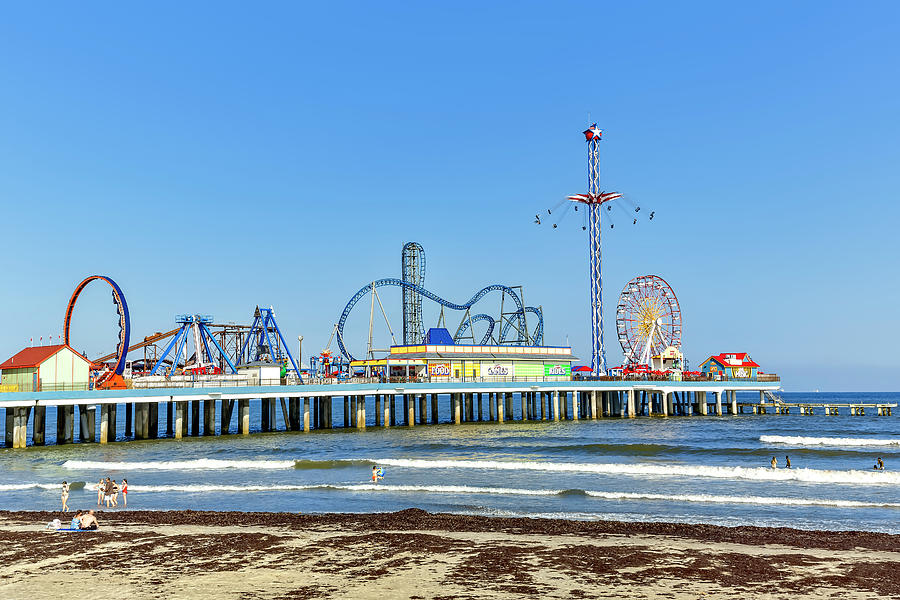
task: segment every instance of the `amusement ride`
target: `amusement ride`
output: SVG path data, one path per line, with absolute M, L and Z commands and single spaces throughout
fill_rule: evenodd
M 600 142 L 602 138 L 602 132 L 595 122 L 583 132 L 588 149 L 588 193 L 569 195 L 552 208 L 547 210 L 547 216 L 553 216 L 553 210 L 559 211 L 552 226 L 555 230 L 573 207 L 576 213 L 581 206 L 584 217 L 583 230 L 588 230 L 591 307 L 591 375 L 598 376 L 606 374 L 606 360 L 604 347 L 602 313 L 601 227 L 601 217 L 604 207 L 610 219 L 610 228 L 614 228 L 615 224 L 612 220 L 612 210 L 615 205 L 620 210 L 624 210 L 635 226 L 638 221 L 641 207 L 635 205 L 621 193 L 602 191 L 600 184 Z M 535 215 L 535 223 L 539 225 L 543 222 L 540 215 Z M 631 205 L 631 210 L 623 208 L 622 204 L 621 200 Z M 655 212 L 649 211 L 649 220 L 653 219 Z M 562 211 L 557 210 L 565 204 Z
M 414 241 L 404 245 L 402 256 L 402 278 L 385 278 L 376 280 L 362 287 L 351 297 L 341 314 L 332 334 L 336 340 L 341 354 L 349 360 L 357 360 L 347 346 L 344 330 L 353 308 L 366 296 L 370 296 L 369 333 L 366 358 L 372 358 L 376 355 L 390 350 L 374 348 L 373 331 L 376 304 L 387 327 L 393 346 L 398 344 L 378 290 L 384 287 L 400 287 L 403 292 L 403 343 L 407 345 L 425 342 L 422 301 L 426 298 L 441 307 L 436 327 L 446 327 L 447 311 L 458 311 L 463 314 L 452 338 L 455 344 L 468 340 L 473 344 L 490 345 L 541 345 L 543 338 L 543 316 L 541 307 L 525 306 L 521 286 L 510 286 L 499 284 L 491 284 L 479 290 L 465 302 L 457 303 L 445 299 L 423 287 L 425 272 L 425 255 L 422 246 Z M 482 312 L 473 314 L 472 309 L 488 295 L 499 299 L 499 312 L 492 315 Z M 484 323 L 485 333 L 477 339 L 474 333 L 475 323 Z M 532 314 L 537 323 L 530 329 L 528 321 L 528 314 Z
M 619 341 L 623 351 L 625 366 L 644 365 L 651 368 L 653 356 L 662 356 L 664 351 L 670 348 L 680 348 L 682 329 L 681 312 L 678 300 L 671 286 L 661 277 L 654 275 L 644 275 L 632 279 L 625 287 L 620 295 L 616 311 L 616 324 Z

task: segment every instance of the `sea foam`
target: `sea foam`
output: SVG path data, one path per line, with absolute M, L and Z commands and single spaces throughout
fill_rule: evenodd
M 231 469 L 286 469 L 294 467 L 295 461 L 291 460 L 231 460 L 209 459 L 197 459 L 181 461 L 113 462 L 67 460 L 62 464 L 64 468 L 72 470 L 97 470 L 105 472 L 114 471 L 155 470 L 208 470 Z
M 798 497 L 746 496 L 700 494 L 661 494 L 634 492 L 622 492 L 568 489 L 532 489 L 497 487 L 444 485 L 397 485 L 380 483 L 376 484 L 322 484 L 300 485 L 280 484 L 268 486 L 254 485 L 189 484 L 183 485 L 132 485 L 129 490 L 140 493 L 168 493 L 183 492 L 192 493 L 237 492 L 248 493 L 263 492 L 302 491 L 311 490 L 386 493 L 414 493 L 522 496 L 581 496 L 612 501 L 636 500 L 670 502 L 795 506 L 815 506 L 849 508 L 883 508 L 900 509 L 900 503 Z
M 577 463 L 473 460 L 445 460 L 399 459 L 386 458 L 371 461 L 375 464 L 388 466 L 423 469 L 468 469 L 587 473 L 644 477 L 692 477 L 768 481 L 797 481 L 806 483 L 871 485 L 900 484 L 900 472 L 865 471 L 859 470 L 823 470 L 803 468 L 787 469 L 772 469 L 768 467 L 737 467 L 675 464 Z
M 900 439 L 880 438 L 858 438 L 836 437 L 816 437 L 794 436 L 762 435 L 759 439 L 760 442 L 768 444 L 777 444 L 797 446 L 847 446 L 851 447 L 874 446 L 900 446 Z

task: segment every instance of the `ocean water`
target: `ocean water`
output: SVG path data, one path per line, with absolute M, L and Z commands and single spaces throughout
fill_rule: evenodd
M 410 508 L 469 514 L 776 526 L 837 530 L 873 530 L 900 534 L 900 409 L 892 417 L 769 415 L 612 419 L 553 422 L 444 424 L 428 426 L 334 430 L 306 434 L 289 432 L 159 440 L 110 444 L 79 444 L 0 451 L 0 510 L 50 510 L 60 507 L 59 486 L 63 479 L 74 484 L 68 504 L 74 509 L 96 506 L 95 482 L 102 476 L 129 480 L 129 508 L 316 512 L 379 512 Z M 786 402 L 900 402 L 900 394 L 784 394 Z M 382 466 L 386 477 L 376 485 L 371 482 L 372 465 Z M 448 398 L 440 397 L 441 421 L 449 421 Z M 878 456 L 885 460 L 885 472 L 871 469 Z M 342 403 L 335 403 L 335 424 L 342 422 Z M 367 412 L 371 425 L 375 407 L 370 397 Z M 48 411 L 48 432 L 55 428 L 52 410 Z M 259 420 L 258 404 L 251 403 L 251 415 Z M 773 455 L 778 459 L 779 469 L 768 466 Z M 790 456 L 792 469 L 784 469 L 785 455 Z

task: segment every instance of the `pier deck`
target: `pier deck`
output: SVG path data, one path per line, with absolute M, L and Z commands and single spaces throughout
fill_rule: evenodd
M 770 394 L 779 388 L 780 382 L 740 381 L 463 381 L 212 387 L 197 387 L 5 393 L 0 396 L 0 408 L 5 409 L 7 447 L 25 448 L 30 430 L 32 446 L 46 444 L 47 407 L 56 410 L 56 444 L 79 442 L 105 443 L 126 440 L 236 433 L 250 435 L 250 400 L 258 400 L 260 432 L 281 430 L 307 432 L 335 427 L 334 405 L 342 406 L 343 426 L 350 428 L 413 426 L 443 422 L 457 423 L 487 421 L 549 421 L 650 416 L 738 415 L 748 406 L 754 414 L 773 412 L 780 415 L 796 406 L 803 414 L 813 414 L 809 403 L 785 403 Z M 853 404 L 828 405 L 827 412 L 844 405 L 854 414 L 865 414 L 865 408 L 875 408 L 879 415 L 889 415 L 896 404 Z M 737 402 L 738 392 L 759 392 L 759 403 Z M 118 437 L 117 420 L 124 420 L 124 437 Z

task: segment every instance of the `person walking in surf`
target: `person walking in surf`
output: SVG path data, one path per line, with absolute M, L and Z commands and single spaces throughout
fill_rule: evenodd
M 777 467 L 777 461 L 776 457 L 773 456 L 771 460 L 771 467 L 772 469 L 776 469 Z
M 373 466 L 372 471 L 372 482 L 377 484 L 379 480 L 384 478 L 383 470 L 376 466 Z
M 789 469 L 791 468 L 791 462 L 789 456 L 786 455 L 785 458 L 786 464 L 786 468 Z
M 69 485 L 65 480 L 62 485 L 61 499 L 62 501 L 62 508 L 63 512 L 68 512 L 69 508 L 67 502 L 69 495 Z

